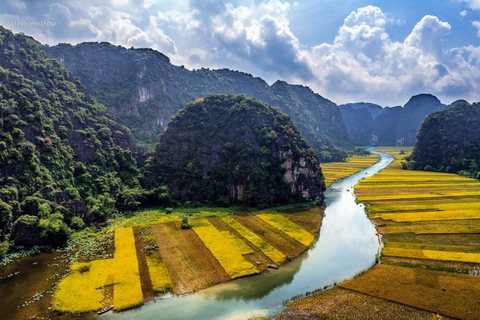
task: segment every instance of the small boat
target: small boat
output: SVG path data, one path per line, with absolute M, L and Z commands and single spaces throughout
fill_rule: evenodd
M 104 308 L 97 311 L 97 314 L 100 315 L 105 313 L 113 309 L 113 305 L 109 305 L 111 306 L 108 306 Z

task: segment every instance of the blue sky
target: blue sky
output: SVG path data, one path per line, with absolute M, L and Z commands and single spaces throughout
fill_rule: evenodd
M 167 54 L 173 63 L 192 69 L 201 67 L 218 68 L 226 67 L 251 73 L 271 83 L 280 78 L 291 83 L 308 85 L 321 95 L 338 103 L 365 101 L 386 105 L 403 105 L 412 94 L 427 93 L 435 94 L 446 104 L 463 97 L 471 101 L 480 101 L 480 0 L 403 0 L 366 1 L 362 0 L 308 0 L 304 1 L 270 0 L 190 0 L 186 1 L 170 0 L 3 0 L 0 4 L 0 24 L 16 32 L 23 32 L 44 43 L 52 45 L 62 42 L 77 43 L 84 41 L 106 41 L 128 47 L 149 47 Z M 54 25 L 31 26 L 24 24 L 33 21 L 51 21 Z

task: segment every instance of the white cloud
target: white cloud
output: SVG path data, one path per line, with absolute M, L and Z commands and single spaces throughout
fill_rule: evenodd
M 301 6 L 301 2 L 291 4 L 284 0 L 240 0 L 229 2 L 213 0 L 193 0 L 187 1 L 165 0 L 161 1 L 145 0 L 92 0 L 87 3 L 73 0 L 50 0 L 41 4 L 33 2 L 22 11 L 22 2 L 10 0 L 11 13 L 0 14 L 0 19 L 6 21 L 15 19 L 32 20 L 49 19 L 57 21 L 57 27 L 31 30 L 17 29 L 35 37 L 40 41 L 51 44 L 60 42 L 107 41 L 129 47 L 148 47 L 156 49 L 168 55 L 174 63 L 192 68 L 207 67 L 213 68 L 224 67 L 250 72 L 269 81 L 279 78 L 286 81 L 310 85 L 318 92 L 339 103 L 351 101 L 367 100 L 385 104 L 397 104 L 420 92 L 430 92 L 446 99 L 466 98 L 477 101 L 480 90 L 480 47 L 446 48 L 446 41 L 451 29 L 451 25 L 435 16 L 424 16 L 412 29 L 409 35 L 402 41 L 393 41 L 388 32 L 389 28 L 405 25 L 405 21 L 384 13 L 379 7 L 373 6 L 362 7 L 350 13 L 345 19 L 333 41 L 308 47 L 302 44 L 290 27 L 289 14 L 292 7 Z M 480 0 L 457 0 L 466 2 L 471 9 L 480 8 Z M 308 26 L 322 32 L 322 20 L 315 25 Z M 478 29 L 480 38 L 480 20 L 472 23 Z
M 478 29 L 477 32 L 477 36 L 480 37 L 480 21 L 473 21 L 472 24 L 474 27 Z
M 476 10 L 480 10 L 480 0 L 460 0 L 458 1 L 463 2 L 467 4 L 471 9 Z
M 468 11 L 467 10 L 463 10 L 459 12 L 460 16 L 464 17 L 468 15 Z

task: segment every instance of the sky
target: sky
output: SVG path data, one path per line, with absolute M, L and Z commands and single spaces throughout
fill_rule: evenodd
M 0 0 L 0 25 L 16 32 L 23 32 L 46 44 L 53 45 L 66 42 L 74 44 L 86 41 L 104 41 L 130 48 L 149 47 L 166 54 L 174 64 L 193 69 L 204 67 L 213 69 L 226 68 L 247 72 L 273 83 L 278 79 L 309 86 L 317 93 L 339 104 L 360 101 L 377 103 L 383 106 L 404 105 L 412 95 L 423 93 L 434 94 L 447 104 L 459 99 L 466 99 L 472 102 L 480 101 L 480 0 L 341 0 L 306 0 L 302 1 L 262 0 L 159 0 Z

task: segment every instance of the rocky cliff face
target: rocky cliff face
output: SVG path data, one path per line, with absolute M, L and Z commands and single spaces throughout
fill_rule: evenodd
M 160 53 L 149 49 L 127 49 L 105 43 L 84 43 L 74 46 L 65 44 L 44 48 L 47 54 L 57 59 L 79 77 L 92 95 L 107 106 L 108 110 L 119 122 L 130 128 L 137 143 L 143 146 L 153 146 L 176 111 L 182 108 L 186 103 L 213 93 L 227 93 L 242 94 L 259 99 L 277 107 L 289 115 L 309 144 L 317 153 L 321 161 L 341 160 L 346 154 L 341 149 L 350 149 L 351 145 L 340 112 L 335 104 L 315 93 L 307 87 L 290 85 L 280 81 L 271 86 L 261 79 L 245 73 L 225 69 L 217 70 L 201 69 L 192 71 L 172 65 L 167 57 Z
M 300 136 L 299 132 L 290 121 L 290 117 L 256 99 L 232 95 L 213 95 L 189 104 L 173 118 L 149 162 L 148 173 L 150 188 L 154 189 L 162 185 L 168 185 L 172 198 L 183 201 L 194 201 L 221 204 L 241 203 L 251 205 L 269 205 L 321 198 L 324 190 L 323 177 L 315 153 Z
M 403 107 L 383 108 L 377 105 L 368 103 L 360 103 L 348 104 L 339 106 L 349 135 L 354 145 L 398 145 L 413 146 L 416 141 L 416 135 L 424 119 L 433 112 L 444 110 L 447 107 L 439 101 L 435 96 L 428 94 L 420 94 L 411 98 Z

